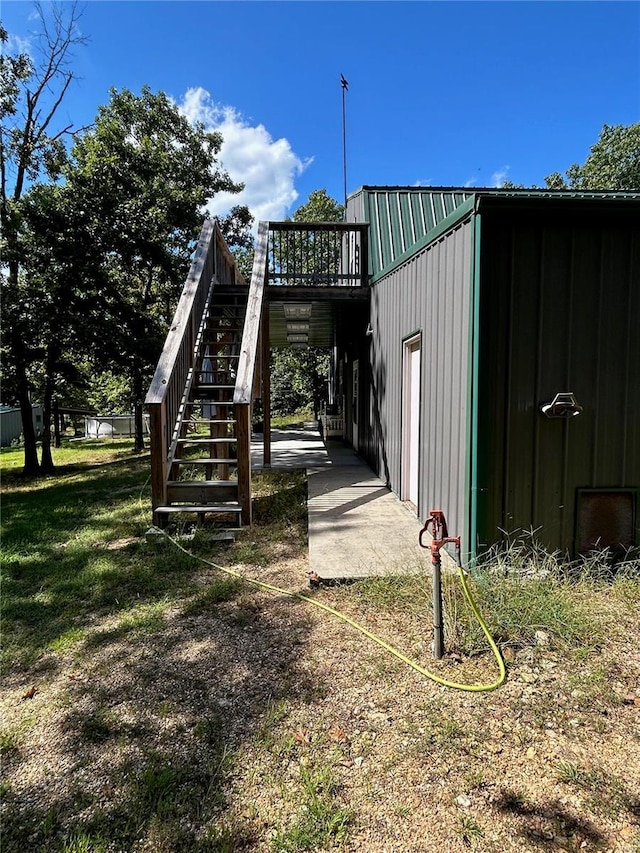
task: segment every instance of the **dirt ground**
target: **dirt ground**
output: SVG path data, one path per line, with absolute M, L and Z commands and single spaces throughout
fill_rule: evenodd
M 561 654 L 542 632 L 535 647 L 505 650 L 509 678 L 496 692 L 474 694 L 444 689 L 411 670 L 348 625 L 300 601 L 247 586 L 231 594 L 206 595 L 216 570 L 204 567 L 190 598 L 139 612 L 124 625 L 120 616 L 95 620 L 78 644 L 42 658 L 30 668 L 10 671 L 3 681 L 3 850 L 8 853 L 27 851 L 250 851 L 254 853 L 335 849 L 373 853 L 551 851 L 640 851 L 640 654 L 637 636 L 614 636 L 602 649 L 586 651 L 583 660 Z M 409 615 L 376 613 L 344 588 L 325 588 L 311 594 L 345 611 L 431 667 L 429 624 Z M 306 560 L 288 556 L 285 542 L 280 560 L 267 568 L 240 567 L 248 575 L 308 594 Z M 493 681 L 496 666 L 488 655 L 473 662 L 449 661 L 442 670 L 450 677 Z

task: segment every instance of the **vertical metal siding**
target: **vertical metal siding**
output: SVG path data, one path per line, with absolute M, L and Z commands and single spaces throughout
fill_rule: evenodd
M 370 271 L 374 275 L 387 269 L 410 248 L 424 238 L 458 207 L 473 194 L 474 190 L 453 190 L 449 188 L 432 188 L 364 187 L 348 204 L 348 213 L 361 209 L 365 219 L 371 224 Z
M 500 530 L 539 529 L 539 540 L 551 549 L 572 550 L 574 541 L 577 490 L 581 488 L 640 488 L 640 229 L 627 218 L 599 212 L 557 216 L 542 214 L 483 215 L 483 245 L 481 331 L 481 405 L 479 436 L 484 458 L 480 467 L 483 487 L 482 529 L 484 542 L 496 541 Z M 557 391 L 573 391 L 584 410 L 579 416 L 566 420 L 550 420 L 540 413 L 540 405 L 551 400 Z
M 452 532 L 466 530 L 465 507 L 466 468 L 468 460 L 465 425 L 468 417 L 468 367 L 471 242 L 470 218 L 372 286 L 371 321 L 374 332 L 371 347 L 372 383 L 371 404 L 372 418 L 381 426 L 370 431 L 373 444 L 366 449 L 366 454 L 383 477 L 388 475 L 389 486 L 397 493 L 401 492 L 403 340 L 417 331 L 422 332 L 420 479 L 419 517 L 423 518 L 431 509 L 440 508 L 446 512 Z

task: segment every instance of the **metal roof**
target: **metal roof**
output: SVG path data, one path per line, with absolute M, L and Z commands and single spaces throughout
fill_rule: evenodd
M 398 259 L 432 232 L 468 198 L 474 194 L 471 189 L 449 188 L 390 187 L 362 187 L 364 219 L 370 223 L 369 243 L 370 261 L 370 273 L 374 275 L 392 266 Z
M 405 260 L 420 247 L 428 244 L 466 215 L 471 213 L 478 204 L 524 200 L 585 201 L 612 201 L 629 200 L 640 201 L 640 192 L 579 191 L 569 190 L 482 188 L 474 187 L 422 187 L 368 186 L 362 187 L 351 195 L 350 200 L 360 196 L 362 217 L 370 223 L 369 246 L 369 273 L 373 279 Z

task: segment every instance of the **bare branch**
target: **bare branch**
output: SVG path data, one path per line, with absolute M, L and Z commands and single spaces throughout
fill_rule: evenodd
M 78 23 L 83 11 L 76 2 L 67 4 L 56 2 L 47 5 L 46 10 L 40 2 L 36 2 L 35 7 L 40 20 L 41 29 L 38 48 L 41 60 L 35 64 L 32 78 L 33 86 L 24 85 L 22 97 L 24 112 L 18 126 L 19 142 L 8 155 L 15 160 L 16 170 L 12 198 L 17 201 L 22 194 L 27 175 L 31 169 L 39 170 L 39 157 L 51 143 L 72 132 L 72 124 L 49 134 L 52 123 L 69 88 L 76 76 L 69 66 L 74 47 L 87 43 L 87 39 L 79 32 Z
M 46 132 L 47 128 L 54 116 L 63 99 L 70 84 L 74 78 L 70 72 L 67 76 L 61 88 L 58 96 L 45 119 L 41 124 L 38 132 L 35 137 L 36 146 L 37 145 Z

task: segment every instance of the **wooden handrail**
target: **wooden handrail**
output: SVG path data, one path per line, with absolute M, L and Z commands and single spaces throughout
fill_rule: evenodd
M 189 331 L 198 328 L 203 314 L 210 285 L 214 279 L 219 283 L 246 283 L 236 266 L 235 261 L 224 240 L 217 221 L 207 219 L 204 223 L 185 284 L 145 401 L 146 404 L 160 403 L 167 395 L 170 382 L 178 360 L 178 356 Z
M 234 404 L 239 405 L 252 403 L 252 388 L 258 349 L 258 344 L 264 287 L 266 279 L 269 226 L 269 222 L 260 222 L 258 232 L 250 285 L 234 394 Z
M 251 406 L 253 394 L 254 378 L 258 354 L 258 349 L 263 299 L 267 268 L 269 229 L 269 222 L 260 222 L 259 225 L 250 285 L 233 400 L 236 420 L 237 438 L 237 462 L 238 498 L 241 508 L 243 524 L 250 525 L 252 518 L 251 495 Z

